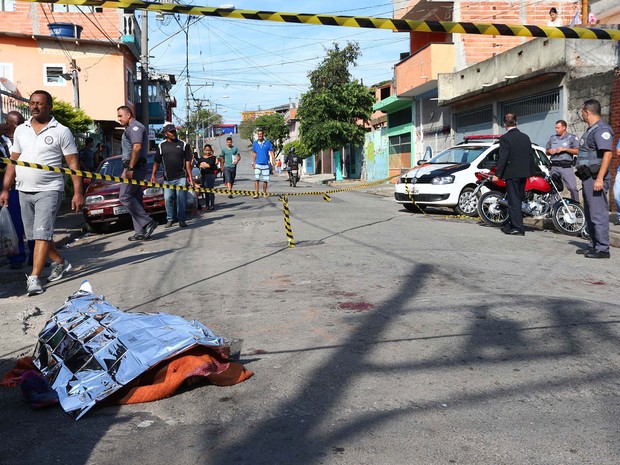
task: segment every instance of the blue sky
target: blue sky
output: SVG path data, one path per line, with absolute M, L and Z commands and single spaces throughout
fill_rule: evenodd
M 189 21 L 189 75 L 191 109 L 195 108 L 195 99 L 211 100 L 226 122 L 239 123 L 241 111 L 270 108 L 296 100 L 308 89 L 307 73 L 318 65 L 334 42 L 344 45 L 348 41 L 358 41 L 362 52 L 357 67 L 351 69 L 353 76 L 368 85 L 392 78 L 392 66 L 398 61 L 400 53 L 408 51 L 408 34 L 381 30 L 287 24 L 275 22 L 240 20 L 217 18 L 195 17 Z M 185 122 L 186 62 L 185 34 L 174 17 L 167 17 L 163 22 L 155 20 L 155 13 L 149 13 L 149 44 L 150 66 L 157 71 L 176 75 L 177 83 L 172 92 L 178 104 L 174 112 L 177 125 Z M 238 9 L 385 17 L 393 17 L 393 5 L 391 1 L 381 0 L 310 1 L 242 0 L 225 0 L 221 2 L 208 2 L 208 7 L 232 3 Z M 187 16 L 181 16 L 177 19 L 183 27 L 187 21 Z

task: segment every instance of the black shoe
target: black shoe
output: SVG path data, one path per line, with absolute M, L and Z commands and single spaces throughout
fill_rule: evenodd
M 576 250 L 576 254 L 583 255 L 587 255 L 585 254 L 596 252 L 596 249 L 592 248 L 593 247 L 588 247 L 586 248 L 581 248 Z
M 584 255 L 584 257 L 589 258 L 594 258 L 599 259 L 606 258 L 610 258 L 610 252 L 594 251 L 593 252 L 589 252 Z
M 180 221 L 179 223 L 179 227 L 181 228 L 185 228 L 188 227 L 187 223 L 183 221 Z
M 614 222 L 613 224 L 617 226 L 620 225 L 620 218 L 617 218 Z
M 146 240 L 145 236 L 142 234 L 135 234 L 132 236 L 128 237 L 128 240 L 131 241 L 141 241 Z
M 151 222 L 147 224 L 144 229 L 146 231 L 143 235 L 144 239 L 150 239 L 154 231 L 158 225 L 157 221 L 153 220 Z
M 513 229 L 512 226 L 508 225 L 503 225 L 500 229 L 502 232 L 507 233 Z
M 229 199 L 233 199 L 233 195 L 231 194 L 229 194 L 228 197 Z
M 525 235 L 524 231 L 521 231 L 517 229 L 510 229 L 506 230 L 503 230 L 501 231 L 505 233 L 503 234 L 512 235 L 518 235 L 523 236 Z

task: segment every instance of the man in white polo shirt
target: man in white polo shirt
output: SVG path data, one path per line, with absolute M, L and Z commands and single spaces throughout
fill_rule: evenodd
M 39 278 L 48 257 L 52 260 L 52 271 L 48 277 L 48 281 L 56 281 L 62 278 L 65 272 L 71 270 L 71 265 L 58 252 L 53 241 L 53 236 L 56 214 L 64 196 L 64 174 L 26 167 L 7 165 L 3 188 L 0 197 L 0 206 L 8 203 L 9 189 L 14 179 L 18 190 L 26 238 L 35 241 L 33 267 L 31 275 L 27 277 L 27 294 L 31 296 L 44 292 Z M 73 136 L 68 128 L 62 125 L 51 116 L 52 104 L 52 97 L 47 91 L 37 90 L 30 96 L 29 105 L 32 116 L 29 120 L 16 128 L 11 153 L 11 159 L 51 166 L 61 167 L 64 156 L 69 168 L 79 170 L 78 151 Z M 84 206 L 81 176 L 71 176 L 75 193 L 72 199 L 72 209 L 77 212 Z

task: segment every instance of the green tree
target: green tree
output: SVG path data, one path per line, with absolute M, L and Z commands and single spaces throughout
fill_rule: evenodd
M 298 113 L 300 120 L 300 131 L 301 139 L 308 149 L 314 153 L 324 149 L 339 149 L 348 143 L 358 145 L 363 143 L 366 130 L 358 121 L 368 121 L 372 113 L 372 106 L 375 100 L 372 91 L 353 79 L 348 68 L 355 65 L 360 53 L 358 43 L 348 43 L 342 50 L 337 43 L 332 49 L 327 51 L 327 55 L 320 65 L 308 74 L 311 84 L 310 90 L 302 96 Z
M 271 142 L 274 147 L 274 154 L 277 155 L 282 152 L 284 141 L 288 137 L 290 130 L 284 119 L 284 115 L 277 113 L 273 113 L 269 114 L 265 114 L 260 116 L 255 119 L 256 129 L 260 129 L 264 131 L 265 138 L 271 141 Z
M 304 144 L 302 140 L 299 139 L 286 143 L 283 148 L 284 153 L 287 154 L 292 147 L 296 153 L 302 160 L 308 157 L 313 154 L 310 149 Z
M 53 97 L 53 108 L 51 112 L 52 116 L 60 123 L 69 128 L 74 135 L 74 136 L 88 134 L 94 121 L 81 109 L 75 109 L 71 104 Z
M 239 134 L 242 139 L 246 139 L 252 144 L 253 140 L 254 133 L 256 129 L 256 118 L 252 118 L 248 119 L 242 121 L 239 126 Z
M 223 121 L 223 117 L 219 114 L 206 108 L 199 108 L 198 110 L 190 114 L 190 127 L 194 128 L 198 130 L 206 129 L 210 127 L 220 125 Z
M 186 125 L 178 129 L 178 137 L 182 140 L 189 142 L 196 139 L 196 133 L 204 133 L 205 137 L 209 133 L 208 129 L 213 126 L 221 125 L 223 121 L 223 116 L 206 108 L 199 108 L 195 111 L 190 113 L 189 126 Z M 165 138 L 163 133 L 157 133 L 157 137 Z

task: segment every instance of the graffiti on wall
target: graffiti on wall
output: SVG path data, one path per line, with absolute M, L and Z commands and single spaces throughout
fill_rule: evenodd
M 363 148 L 365 158 L 364 169 L 362 174 L 362 178 L 370 182 L 382 179 L 388 177 L 389 173 L 389 160 L 388 145 L 387 128 L 383 128 L 366 134 Z

